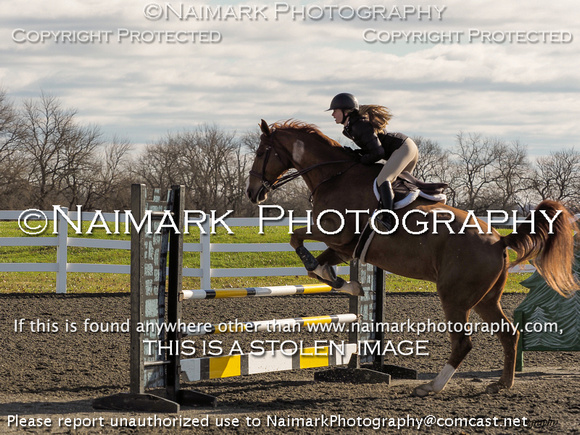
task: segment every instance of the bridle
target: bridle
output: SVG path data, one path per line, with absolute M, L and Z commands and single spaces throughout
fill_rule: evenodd
M 305 168 L 279 177 L 272 182 L 266 179 L 265 174 L 266 169 L 272 150 L 275 155 L 283 165 L 285 164 L 275 148 L 276 140 L 272 135 L 269 135 L 265 138 L 269 139 L 266 145 L 265 156 L 263 161 L 261 174 L 253 170 L 250 170 L 249 174 L 260 179 L 263 188 L 268 192 L 273 191 L 281 187 L 285 184 L 321 166 L 333 164 L 352 162 L 350 166 L 344 170 L 332 175 L 319 183 L 312 190 L 310 197 L 310 201 L 311 203 L 315 191 L 317 190 L 319 186 L 328 181 L 341 175 L 358 163 L 356 161 L 348 160 L 344 160 L 320 162 Z
M 274 139 L 269 136 L 267 137 L 272 139 L 268 142 L 271 142 L 266 145 L 265 155 L 262 166 L 262 171 L 259 173 L 253 170 L 249 171 L 250 176 L 254 176 L 260 179 L 263 188 L 268 192 L 272 190 L 275 190 L 281 186 L 278 185 L 283 177 L 277 178 L 274 182 L 270 182 L 266 179 L 265 174 L 266 169 L 269 159 L 271 153 L 274 147 Z M 274 154 L 283 165 L 284 163 L 276 150 L 274 150 Z M 288 180 L 283 182 L 285 183 L 292 180 Z

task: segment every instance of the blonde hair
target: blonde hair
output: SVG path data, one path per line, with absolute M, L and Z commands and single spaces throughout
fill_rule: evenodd
M 378 105 L 361 105 L 358 111 L 361 116 L 366 117 L 374 128 L 375 132 L 379 132 L 383 131 L 392 117 L 393 116 L 391 112 L 387 107 Z

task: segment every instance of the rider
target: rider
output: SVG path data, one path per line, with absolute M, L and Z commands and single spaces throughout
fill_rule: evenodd
M 331 110 L 336 123 L 344 125 L 343 134 L 354 142 L 360 149 L 361 155 L 360 162 L 366 165 L 371 165 L 382 159 L 387 159 L 376 180 L 383 209 L 393 210 L 394 194 L 391 185 L 402 171 L 412 172 L 418 161 L 418 149 L 413 140 L 401 133 L 388 133 L 385 128 L 392 115 L 387 107 L 374 105 L 360 106 L 355 96 L 349 93 L 340 93 L 332 99 L 329 110 Z M 385 213 L 383 222 L 388 229 L 393 228 L 393 218 L 390 213 Z

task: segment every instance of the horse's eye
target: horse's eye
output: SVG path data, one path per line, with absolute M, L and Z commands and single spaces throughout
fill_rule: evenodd
M 259 157 L 260 157 L 264 155 L 265 153 L 265 151 L 261 149 L 258 149 L 256 154 L 258 158 Z

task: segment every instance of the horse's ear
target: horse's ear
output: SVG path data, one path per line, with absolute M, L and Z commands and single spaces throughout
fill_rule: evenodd
M 269 136 L 271 133 L 269 127 L 267 123 L 264 119 L 261 119 L 260 128 L 263 133 L 267 136 Z

